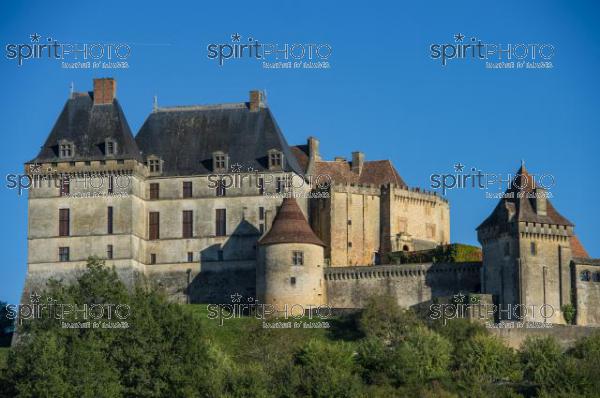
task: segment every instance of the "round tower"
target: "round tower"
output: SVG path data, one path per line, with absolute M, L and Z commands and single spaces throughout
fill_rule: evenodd
M 323 269 L 324 263 L 324 244 L 313 232 L 294 198 L 285 198 L 273 222 L 271 229 L 259 242 L 259 251 L 257 267 L 257 296 L 261 303 L 274 305 L 277 312 L 286 311 L 285 305 L 287 304 L 287 311 L 296 314 L 304 308 L 305 310 L 312 306 L 319 306 L 327 303 Z

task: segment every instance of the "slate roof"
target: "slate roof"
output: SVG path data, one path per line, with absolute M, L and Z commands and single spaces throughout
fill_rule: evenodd
M 314 175 L 329 175 L 333 181 L 337 183 L 383 185 L 390 183 L 405 187 L 407 186 L 392 164 L 390 160 L 378 160 L 376 161 L 365 161 L 360 175 L 352 171 L 351 162 L 345 161 L 320 161 L 316 162 Z
M 148 116 L 135 139 L 145 159 L 149 155 L 159 156 L 164 162 L 162 175 L 191 175 L 212 173 L 213 152 L 221 151 L 229 155 L 229 165 L 239 164 L 245 172 L 248 168 L 259 171 L 268 171 L 268 149 L 278 149 L 284 153 L 284 171 L 304 174 L 278 126 L 270 110 L 263 106 L 257 111 L 251 112 L 247 103 L 219 104 L 218 105 L 160 108 Z
M 259 245 L 264 245 L 286 243 L 305 243 L 326 246 L 316 235 L 311 228 L 294 198 L 284 198 L 281 206 L 276 216 L 270 229 L 266 235 L 259 240 Z
M 477 230 L 512 221 L 520 221 L 559 225 L 573 226 L 574 224 L 560 214 L 554 207 L 548 198 L 547 201 L 547 215 L 543 216 L 536 213 L 535 208 L 535 197 L 531 198 L 524 194 L 519 197 L 518 192 L 526 193 L 530 193 L 534 192 L 532 177 L 522 165 L 517 172 L 510 187 L 505 192 L 507 197 L 502 198 L 490 216 L 483 221 L 477 228 Z M 509 213 L 514 213 L 514 218 L 509 220 Z
M 54 126 L 37 156 L 28 163 L 57 162 L 67 160 L 59 158 L 58 149 L 58 141 L 64 139 L 73 142 L 75 147 L 74 157 L 67 159 L 71 161 L 115 159 L 133 159 L 142 160 L 139 151 L 119 102 L 115 99 L 111 104 L 93 105 L 93 92 L 88 93 L 75 93 L 66 103 Z M 110 137 L 117 143 L 117 153 L 113 156 L 105 157 L 104 152 L 105 140 Z

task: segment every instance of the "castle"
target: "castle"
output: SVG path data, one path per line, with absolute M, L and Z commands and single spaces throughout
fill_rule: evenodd
M 573 226 L 545 200 L 518 202 L 503 199 L 490 217 L 477 229 L 483 252 L 483 262 L 449 264 L 437 263 L 399 265 L 383 264 L 389 253 L 431 249 L 450 242 L 449 201 L 433 193 L 408 187 L 389 160 L 367 161 L 363 152 L 353 152 L 351 160 L 341 157 L 328 161 L 321 159 L 318 140 L 310 136 L 305 145 L 289 146 L 260 91 L 251 91 L 247 102 L 201 106 L 155 107 L 134 138 L 116 95 L 115 79 L 94 79 L 92 92 L 72 93 L 37 156 L 25 165 L 34 183 L 29 192 L 28 269 L 23 299 L 51 278 L 71 278 L 92 254 L 104 258 L 128 283 L 141 274 L 163 287 L 174 300 L 186 303 L 228 303 L 232 294 L 258 298 L 262 303 L 326 305 L 341 308 L 360 308 L 371 294 L 387 292 L 394 295 L 402 306 L 410 307 L 460 292 L 489 293 L 496 303 L 545 303 L 558 308 L 552 322 L 565 323 L 559 309 L 569 303 L 577 307 L 577 324 L 600 324 L 600 313 L 591 306 L 600 296 L 599 260 L 589 259 L 573 232 Z

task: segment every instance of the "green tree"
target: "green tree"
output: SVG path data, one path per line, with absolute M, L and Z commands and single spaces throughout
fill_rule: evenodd
M 461 387 L 476 390 L 481 390 L 492 383 L 505 382 L 512 382 L 519 381 L 521 377 L 521 373 L 517 355 L 514 350 L 504 345 L 499 339 L 494 336 L 483 334 L 476 334 L 455 351 L 456 356 L 455 360 L 459 367 L 454 371 Z
M 552 337 L 546 337 L 544 338 L 527 338 L 521 347 L 519 354 L 523 369 L 525 380 L 545 388 L 555 389 L 560 387 L 561 379 L 561 365 L 563 361 L 562 350 L 557 341 Z
M 402 340 L 410 329 L 422 324 L 414 312 L 409 310 L 405 310 L 399 307 L 396 300 L 393 296 L 384 295 L 370 297 L 361 314 L 359 325 L 364 334 L 368 337 L 378 338 L 387 343 L 394 344 L 398 341 Z
M 360 389 L 360 381 L 358 374 L 353 352 L 347 344 L 342 342 L 325 342 L 321 340 L 311 340 L 306 345 L 296 356 L 296 363 L 293 369 L 297 376 L 294 380 L 302 382 L 297 387 L 298 395 L 324 398 L 329 397 L 333 398 L 352 397 L 358 396 Z

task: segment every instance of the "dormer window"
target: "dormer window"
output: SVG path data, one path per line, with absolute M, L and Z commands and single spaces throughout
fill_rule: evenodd
M 269 169 L 273 170 L 274 169 L 282 169 L 283 167 L 283 156 L 282 152 L 276 149 L 272 149 L 268 151 L 268 153 Z
M 213 169 L 214 171 L 225 172 L 228 170 L 228 156 L 224 152 L 218 151 L 213 153 Z
M 108 156 L 112 156 L 116 155 L 117 151 L 117 143 L 113 140 L 109 138 L 105 140 L 105 155 Z
M 158 174 L 162 173 L 162 160 L 158 157 L 153 155 L 148 157 L 147 162 L 148 169 L 151 175 L 152 174 Z
M 59 142 L 59 157 L 62 158 L 72 158 L 74 155 L 74 145 L 71 141 L 63 140 Z

